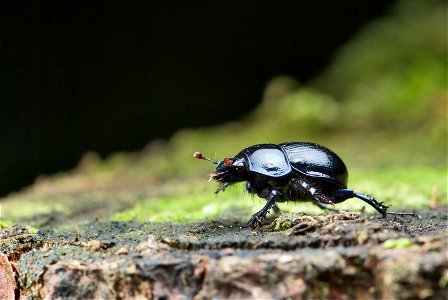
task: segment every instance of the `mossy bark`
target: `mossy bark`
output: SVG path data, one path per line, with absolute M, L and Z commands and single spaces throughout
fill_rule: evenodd
M 1 286 L 2 299 L 52 299 L 59 298 L 132 299 L 136 298 L 161 299 L 256 298 L 308 299 L 315 298 L 348 299 L 356 298 L 371 299 L 443 299 L 448 291 L 448 248 L 447 211 L 439 210 L 423 212 L 421 220 L 409 218 L 384 219 L 357 213 L 333 213 L 322 216 L 308 216 L 300 214 L 283 214 L 272 223 L 256 230 L 240 229 L 236 220 L 219 220 L 185 224 L 118 222 L 103 222 L 95 221 L 66 230 L 42 230 L 30 234 L 26 228 L 18 226 L 1 230 L 0 250 L 4 253 L 0 272 L 9 274 Z M 279 222 L 288 223 L 289 227 L 281 232 L 274 229 Z

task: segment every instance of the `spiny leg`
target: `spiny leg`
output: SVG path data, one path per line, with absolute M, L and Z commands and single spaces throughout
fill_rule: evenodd
M 267 214 L 271 208 L 275 206 L 276 199 L 280 198 L 280 194 L 277 190 L 272 190 L 270 194 L 269 199 L 265 205 L 261 210 L 254 214 L 248 222 L 244 227 L 249 227 L 253 228 L 262 226 L 262 219 L 265 219 Z
M 389 206 L 386 205 L 382 202 L 377 201 L 376 199 L 368 195 L 364 194 L 348 189 L 341 189 L 333 192 L 331 196 L 334 200 L 335 203 L 339 203 L 344 201 L 350 198 L 354 198 L 355 197 L 362 200 L 374 208 L 384 217 L 387 215 L 402 216 L 411 216 L 419 218 L 418 214 L 412 213 L 387 211 Z

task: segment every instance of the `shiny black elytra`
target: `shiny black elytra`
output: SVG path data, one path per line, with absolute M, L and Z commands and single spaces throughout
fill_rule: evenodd
M 207 160 L 217 165 L 215 171 L 210 174 L 210 179 L 220 182 L 215 194 L 232 184 L 238 182 L 246 181 L 247 192 L 256 194 L 260 197 L 267 199 L 267 203 L 261 210 L 254 214 L 245 227 L 259 227 L 271 208 L 278 210 L 275 202 L 292 201 L 311 201 L 322 209 L 328 209 L 325 205 L 332 205 L 355 197 L 364 201 L 373 207 L 384 217 L 388 214 L 397 215 L 407 215 L 416 216 L 412 213 L 387 212 L 387 206 L 372 197 L 347 188 L 348 172 L 344 162 L 331 150 L 318 144 L 306 142 L 291 142 L 280 144 L 257 144 L 244 149 L 232 158 L 226 158 L 222 161 L 208 159 L 198 152 L 193 155 L 197 158 Z

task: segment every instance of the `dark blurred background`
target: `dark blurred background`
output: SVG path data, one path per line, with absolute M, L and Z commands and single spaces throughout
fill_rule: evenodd
M 259 104 L 265 84 L 276 75 L 283 74 L 292 76 L 304 83 L 329 64 L 336 50 L 367 22 L 387 12 L 392 6 L 392 1 L 369 0 L 365 1 L 330 0 L 326 1 L 157 1 L 135 2 L 18 2 L 0 1 L 0 8 L 0 197 L 29 184 L 40 174 L 48 174 L 74 167 L 85 151 L 95 151 L 104 157 L 113 152 L 139 150 L 152 139 L 167 138 L 179 128 L 205 126 L 239 118 Z

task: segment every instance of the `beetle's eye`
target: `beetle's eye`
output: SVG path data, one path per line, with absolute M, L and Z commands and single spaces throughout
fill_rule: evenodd
M 230 159 L 226 158 L 225 157 L 224 162 L 227 166 L 232 166 L 232 161 L 231 163 Z

